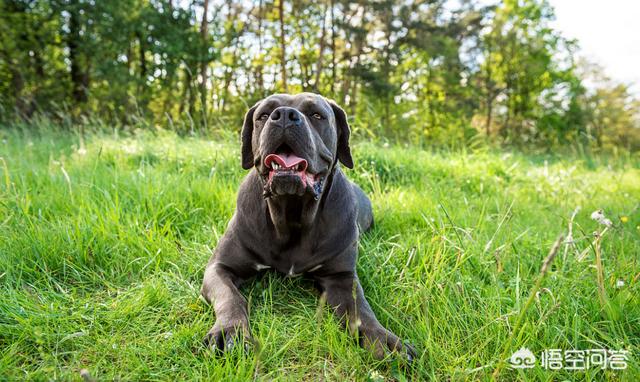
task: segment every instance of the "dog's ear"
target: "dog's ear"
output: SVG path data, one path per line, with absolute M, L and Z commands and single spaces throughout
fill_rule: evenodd
M 335 102 L 330 100 L 329 103 L 335 116 L 337 128 L 337 157 L 343 165 L 349 168 L 353 168 L 353 160 L 351 154 L 349 143 L 350 133 L 350 128 L 348 124 L 346 114 L 342 108 L 338 106 Z
M 244 120 L 243 126 L 241 134 L 241 151 L 242 167 L 245 169 L 251 169 L 254 165 L 254 158 L 252 145 L 253 127 L 253 119 L 254 113 L 260 103 L 259 102 L 249 109 L 245 115 Z

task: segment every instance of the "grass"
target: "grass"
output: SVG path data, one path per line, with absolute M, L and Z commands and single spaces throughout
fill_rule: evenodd
M 394 357 L 375 362 L 320 304 L 311 282 L 268 273 L 243 287 L 249 301 L 251 330 L 261 346 L 246 354 L 237 349 L 221 357 L 202 347 L 201 339 L 213 323 L 213 310 L 198 297 L 204 267 L 234 209 L 237 188 L 245 172 L 241 170 L 237 145 L 229 139 L 179 138 L 163 131 L 122 137 L 112 134 L 80 135 L 45 129 L 30 131 L 0 129 L 0 380 L 80 380 L 82 368 L 99 380 L 417 380 L 535 380 L 640 380 L 640 210 L 640 174 L 638 157 L 531 156 L 490 150 L 438 153 L 406 147 L 354 143 L 356 169 L 346 172 L 372 197 L 377 226 L 361 240 L 358 270 L 368 299 L 381 322 L 417 347 L 421 356 L 408 368 Z M 544 349 L 624 349 L 630 351 L 627 370 L 550 371 L 539 367 L 516 371 L 500 360 L 524 346 L 539 356 Z M 541 273 L 542 264 L 558 235 L 566 235 L 571 224 L 573 243 L 561 242 L 557 255 Z M 601 208 L 614 225 L 606 230 L 588 216 Z

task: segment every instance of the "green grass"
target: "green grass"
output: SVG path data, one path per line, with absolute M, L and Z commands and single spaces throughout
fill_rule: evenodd
M 417 346 L 421 356 L 408 368 L 394 357 L 376 362 L 342 329 L 326 308 L 318 308 L 319 298 L 310 281 L 266 274 L 243 288 L 249 301 L 251 330 L 261 346 L 246 355 L 238 350 L 221 357 L 202 347 L 200 340 L 214 322 L 212 310 L 198 296 L 205 265 L 235 207 L 236 190 L 246 172 L 241 171 L 238 146 L 233 141 L 181 138 L 162 132 L 125 137 L 97 133 L 80 140 L 78 135 L 44 130 L 27 133 L 13 129 L 0 132 L 0 380 L 79 380 L 82 368 L 99 380 L 252 380 L 340 380 L 489 380 L 503 353 L 507 356 L 524 345 L 538 356 L 543 349 L 625 349 L 630 351 L 627 370 L 550 371 L 540 368 L 516 371 L 502 364 L 499 380 L 640 380 L 640 210 L 640 158 L 534 156 L 489 150 L 467 152 L 433 153 L 410 147 L 386 147 L 356 142 L 353 146 L 356 168 L 346 172 L 372 197 L 377 226 L 361 240 L 358 268 L 365 292 L 381 323 Z M 540 274 L 542 262 L 556 238 L 567 231 L 570 216 L 577 206 L 582 207 L 573 224 L 575 248 L 563 243 L 530 306 L 525 305 Z M 593 232 L 604 228 L 588 216 L 601 207 L 615 225 L 602 236 L 603 282 L 604 296 L 599 295 Z M 522 326 L 514 326 L 522 314 Z

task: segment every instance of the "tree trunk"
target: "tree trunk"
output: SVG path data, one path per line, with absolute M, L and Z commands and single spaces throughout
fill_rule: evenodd
M 300 67 L 302 87 L 303 91 L 307 92 L 311 91 L 311 83 L 310 64 L 307 60 L 300 56 L 296 57 L 294 54 L 295 61 Z M 303 49 L 306 45 L 306 41 L 304 31 L 304 27 L 302 24 L 302 18 L 297 18 L 297 21 L 295 25 L 295 29 L 292 34 L 300 36 L 300 45 Z M 292 7 L 292 13 L 296 14 L 295 3 Z
M 39 81 L 43 81 L 45 78 L 45 68 L 44 70 L 45 63 L 41 53 L 45 51 L 46 46 L 44 42 L 43 44 L 40 34 L 36 34 L 34 37 L 37 43 L 37 49 L 33 50 L 33 55 L 35 71 Z
M 335 92 L 336 72 L 336 43 L 335 45 L 336 37 L 335 23 L 334 6 L 335 8 L 334 0 L 330 0 L 330 8 L 331 30 L 331 48 L 332 52 L 331 61 L 331 89 L 332 97 L 334 96 L 333 93 Z
M 22 74 L 18 69 L 20 67 L 10 56 L 7 52 L 3 50 L 2 52 L 8 64 L 7 66 L 9 70 L 11 81 L 10 80 L 12 92 L 15 98 L 15 110 L 20 116 L 24 115 L 27 108 L 27 105 L 22 95 L 22 92 L 24 88 L 24 78 Z
M 200 92 L 202 108 L 203 114 L 206 122 L 207 114 L 207 81 L 208 57 L 207 34 L 208 36 L 208 18 L 209 0 L 204 0 L 203 7 L 203 13 L 200 31 L 202 40 L 203 41 L 204 51 L 201 60 L 200 74 L 201 78 L 200 87 Z
M 192 120 L 194 114 L 196 97 L 196 93 L 197 89 L 193 89 L 197 86 L 194 86 L 194 76 L 193 76 L 191 71 L 189 71 L 188 77 L 189 103 L 188 108 L 190 119 Z M 197 70 L 197 66 L 195 64 L 194 66 L 194 70 Z
M 222 104 L 221 105 L 221 111 L 225 112 L 225 108 L 228 102 L 229 94 L 229 88 L 233 79 L 234 68 L 228 66 L 225 70 L 225 76 L 224 83 L 222 91 L 223 91 L 223 95 L 221 100 Z M 236 62 L 238 54 L 238 48 L 239 42 L 234 45 L 234 49 L 232 55 L 232 62 Z
M 280 56 L 281 66 L 281 71 L 282 89 L 285 93 L 288 91 L 287 83 L 286 62 L 286 54 L 285 50 L 286 44 L 285 28 L 284 19 L 284 6 L 283 4 L 284 0 L 278 0 L 278 13 L 280 28 L 280 50 L 281 58 Z
M 426 85 L 426 96 L 425 96 L 427 108 L 428 118 L 427 117 L 428 123 L 427 125 L 429 129 L 434 130 L 435 128 L 435 118 L 433 101 L 432 78 L 432 67 L 430 62 L 427 66 Z
M 485 125 L 486 136 L 490 138 L 491 131 L 493 100 L 494 95 L 492 81 L 491 54 L 492 48 L 491 39 L 489 38 L 487 42 L 487 52 L 486 54 L 487 60 L 485 64 L 486 66 L 485 86 L 486 94 L 486 105 L 487 109 Z
M 190 99 L 189 95 L 191 88 L 191 74 L 190 70 L 185 63 L 184 71 L 183 92 L 180 98 L 179 110 L 177 111 L 180 117 L 185 110 L 185 105 Z M 192 107 L 189 105 L 187 105 L 187 111 Z
M 343 59 L 347 61 L 344 66 L 344 69 L 342 75 L 340 87 L 340 97 L 339 97 L 341 104 L 346 106 L 346 102 L 348 95 L 348 91 L 350 87 L 350 83 L 349 83 L 352 72 L 353 48 L 353 31 L 349 28 L 344 28 L 345 36 L 344 42 L 345 40 Z M 355 10 L 347 19 L 347 12 L 342 13 L 341 25 L 348 25 L 351 19 L 359 10 Z
M 387 128 L 390 124 L 390 110 L 389 106 L 392 100 L 392 95 L 389 89 L 391 72 L 391 64 L 390 60 L 391 50 L 391 29 L 392 17 L 390 16 L 391 10 L 384 13 L 384 31 L 386 38 L 386 43 L 383 50 L 383 60 L 382 70 L 384 78 L 386 90 L 383 99 L 384 108 L 383 121 L 383 125 Z
M 490 138 L 491 132 L 492 115 L 493 103 L 493 96 L 490 90 L 488 90 L 487 101 L 486 99 L 487 105 L 487 110 L 485 126 L 486 136 Z
M 258 50 L 260 53 L 263 52 L 263 46 L 262 29 L 264 6 L 264 0 L 260 0 L 259 5 L 258 18 L 257 35 L 259 48 Z M 264 79 L 263 66 L 262 62 L 258 62 L 256 69 L 256 78 L 257 82 L 258 92 L 261 96 L 264 94 Z
M 72 99 L 78 104 L 87 102 L 88 76 L 83 70 L 81 60 L 81 40 L 80 30 L 81 26 L 78 5 L 75 1 L 69 9 L 70 18 L 69 19 L 69 32 L 67 40 L 67 45 L 69 50 L 70 70 L 70 74 L 72 85 Z
M 145 50 L 144 39 L 141 32 L 137 31 L 139 32 L 136 32 L 136 36 L 139 42 L 139 54 L 140 72 L 140 76 L 143 84 L 146 83 L 147 79 L 147 70 L 146 57 L 145 59 L 146 54 Z
M 135 102 L 136 104 L 136 108 L 146 108 L 148 103 L 148 99 L 145 95 L 146 91 L 146 87 L 148 80 L 148 70 L 146 60 L 146 52 L 145 39 L 141 31 L 136 31 L 136 37 L 138 41 L 138 52 L 139 60 L 140 76 L 140 80 L 137 85 Z
M 131 66 L 131 64 L 134 58 L 133 57 L 132 47 L 131 44 L 132 38 L 129 38 L 128 40 L 127 53 L 126 51 L 127 63 L 126 62 L 127 69 L 127 73 L 128 75 L 132 75 Z
M 313 85 L 313 89 L 315 92 L 319 92 L 319 86 L 320 78 L 323 67 L 323 55 L 325 46 L 326 24 L 326 16 L 328 9 L 326 5 L 323 14 L 320 42 L 319 43 L 319 54 L 316 66 L 316 70 L 315 77 Z

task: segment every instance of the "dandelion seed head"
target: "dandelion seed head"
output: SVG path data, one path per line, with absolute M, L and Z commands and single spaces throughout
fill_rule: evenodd
M 598 209 L 591 214 L 591 219 L 594 220 L 600 224 L 605 226 L 607 227 L 611 227 L 612 225 L 612 221 L 606 217 L 602 209 Z
M 600 209 L 595 211 L 591 214 L 591 219 L 596 221 L 603 218 L 604 216 L 603 210 Z

